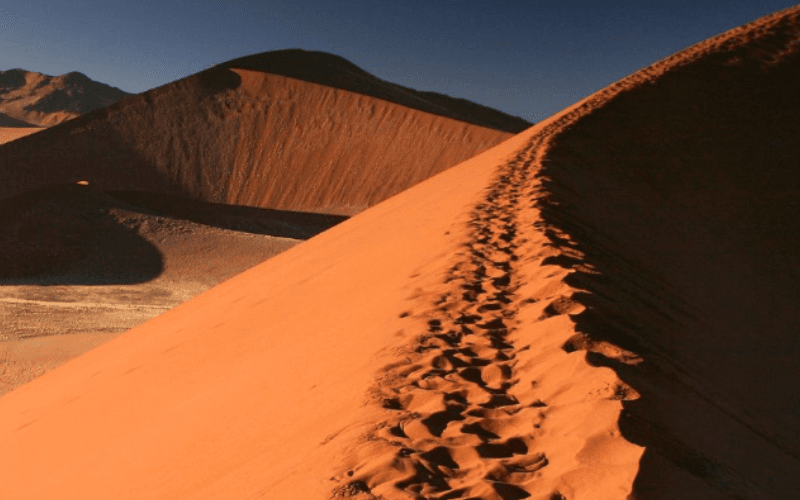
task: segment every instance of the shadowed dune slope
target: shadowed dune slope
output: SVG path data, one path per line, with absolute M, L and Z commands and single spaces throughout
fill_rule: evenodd
M 379 97 L 336 88 L 342 72 L 332 72 L 323 61 L 340 59 L 327 55 L 320 62 L 313 58 L 305 70 L 324 82 L 331 79 L 334 86 L 306 81 L 263 70 L 257 56 L 206 71 L 138 95 L 106 108 L 4 146 L 0 161 L 0 197 L 31 190 L 46 182 L 72 182 L 89 178 L 99 190 L 134 190 L 176 195 L 202 201 L 253 206 L 276 209 L 348 215 L 356 213 L 506 139 L 512 134 L 436 114 L 442 106 L 430 104 L 424 111 L 383 99 L 397 87 L 361 73 L 359 82 L 368 81 L 374 86 L 366 89 Z M 523 129 L 528 124 L 507 116 L 504 128 Z M 449 107 L 469 116 L 478 105 Z M 306 61 L 303 51 L 292 51 L 288 54 Z M 496 122 L 501 113 L 489 113 Z M 475 114 L 486 115 L 485 107 Z
M 121 223 L 109 210 L 121 204 L 108 196 L 84 186 L 74 185 L 55 185 L 29 193 L 0 201 L 0 279 L 18 279 L 46 275 L 58 275 L 76 263 L 84 262 L 81 278 L 90 281 L 138 282 L 151 279 L 163 271 L 161 255 L 153 246 Z
M 244 232 L 296 239 L 307 239 L 347 219 L 347 216 L 301 212 L 284 211 L 209 203 L 159 194 L 129 191 L 113 191 L 108 193 L 115 198 L 172 218 L 189 220 L 210 226 Z
M 161 255 L 173 241 L 195 232 L 198 224 L 209 230 L 215 228 L 232 233 L 253 234 L 296 240 L 307 239 L 343 221 L 346 217 L 321 214 L 290 212 L 204 203 L 161 195 L 137 192 L 103 193 L 86 186 L 72 184 L 51 186 L 0 201 L 0 284 L 104 284 L 135 283 L 155 279 L 163 270 Z M 195 280 L 204 275 L 214 283 L 233 274 L 229 269 L 239 269 L 242 263 L 216 259 L 198 271 L 198 263 L 192 259 L 183 265 L 172 263 Z
M 45 127 L 52 126 L 117 102 L 131 95 L 119 89 L 93 80 L 78 72 L 73 72 L 58 76 L 52 76 L 20 69 L 0 71 L 0 114 L 17 121 L 20 125 L 8 125 L 0 120 L 0 125 L 5 126 Z
M 575 318 L 584 336 L 567 347 L 588 349 L 593 362 L 614 367 L 643 397 L 627 403 L 621 427 L 628 438 L 647 448 L 636 485 L 637 498 L 793 498 L 800 484 L 800 341 L 797 336 L 800 318 L 800 140 L 800 93 L 800 7 L 791 8 L 695 45 L 622 80 L 593 99 L 603 104 L 557 133 L 543 161 L 544 186 L 552 194 L 544 204 L 544 220 L 564 230 L 577 245 L 552 232 L 553 243 L 575 255 L 559 262 L 576 271 L 567 282 L 584 291 L 579 300 L 588 309 Z M 610 358 L 592 342 L 611 341 L 641 355 L 646 362 L 633 366 Z M 583 107 L 594 107 L 591 98 Z

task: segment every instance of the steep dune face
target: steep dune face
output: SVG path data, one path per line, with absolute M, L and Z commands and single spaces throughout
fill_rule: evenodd
M 623 378 L 643 395 L 640 400 L 628 403 L 621 424 L 626 436 L 647 448 L 636 485 L 637 498 L 791 498 L 800 486 L 800 435 L 797 431 L 800 412 L 800 350 L 796 335 L 800 316 L 799 256 L 800 234 L 800 140 L 800 98 L 796 89 L 800 74 L 800 8 L 795 7 L 710 39 L 643 70 L 607 90 L 601 107 L 575 120 L 556 136 L 544 159 L 545 188 L 552 194 L 543 212 L 548 223 L 564 228 L 577 244 L 569 244 L 553 235 L 554 243 L 577 254 L 561 264 L 577 271 L 568 281 L 585 292 L 579 301 L 589 309 L 576 318 L 584 335 L 566 347 L 588 349 L 594 362 L 616 367 Z M 614 342 L 642 356 L 646 362 L 635 366 L 611 358 L 593 343 Z
M 356 90 L 375 93 L 381 98 L 341 88 L 342 74 L 312 60 L 312 75 L 333 85 L 321 84 L 247 67 L 277 70 L 261 63 L 242 61 L 217 67 L 137 96 L 123 102 L 5 147 L 0 161 L 1 197 L 32 189 L 44 182 L 90 179 L 98 189 L 140 190 L 172 194 L 204 201 L 291 210 L 344 214 L 354 214 L 501 141 L 512 134 L 436 114 L 442 107 L 430 105 L 431 113 L 383 99 L 392 85 L 371 77 L 369 89 L 358 85 Z M 506 116 L 506 125 L 524 129 L 525 123 Z M 493 119 L 504 116 L 494 111 Z
M 52 76 L 20 69 L 0 71 L 0 113 L 18 122 L 14 126 L 35 127 L 45 127 L 54 125 L 115 103 L 131 95 L 119 89 L 90 79 L 81 73 L 73 72 L 58 76 Z M 0 125 L 8 127 L 13 125 L 3 124 L 0 120 Z

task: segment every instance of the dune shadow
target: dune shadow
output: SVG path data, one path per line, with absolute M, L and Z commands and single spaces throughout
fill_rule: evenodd
M 31 124 L 25 121 L 14 118 L 9 116 L 5 113 L 0 113 L 0 127 L 15 128 L 36 128 L 38 125 Z
M 0 283 L 5 285 L 18 284 L 128 284 L 149 281 L 160 275 L 164 268 L 163 257 L 157 248 L 109 214 L 109 209 L 120 203 L 102 194 L 102 189 L 130 189 L 161 192 L 187 197 L 192 196 L 174 171 L 174 155 L 160 157 L 141 147 L 141 142 L 152 143 L 157 135 L 154 124 L 163 119 L 154 100 L 171 100 L 170 87 L 166 86 L 94 111 L 0 146 L 0 255 Z M 233 71 L 219 70 L 202 73 L 193 81 L 191 91 L 180 94 L 182 100 L 178 104 L 187 106 L 200 100 L 214 100 L 221 93 L 239 86 L 240 78 Z M 75 185 L 80 181 L 88 181 L 92 188 Z
M 193 192 L 184 167 L 188 147 L 198 150 L 198 161 L 215 164 L 219 147 L 202 133 L 211 123 L 219 126 L 214 132 L 214 139 L 233 135 L 238 123 L 224 120 L 225 94 L 241 86 L 241 80 L 235 72 L 223 69 L 209 69 L 176 86 L 170 84 L 123 99 L 107 107 L 99 109 L 0 146 L 0 199 L 28 192 L 54 184 L 68 184 L 83 180 L 90 180 L 93 187 L 99 190 L 134 190 L 167 193 L 185 197 L 212 196 L 195 187 Z M 185 167 L 198 173 L 196 183 L 206 187 L 224 185 L 226 178 L 217 170 L 192 166 Z M 180 131 L 179 136 L 164 138 L 164 128 Z M 181 117 L 187 109 L 203 111 L 191 113 L 193 121 L 188 122 Z
M 133 191 L 108 191 L 109 195 L 128 204 L 144 208 L 154 213 L 172 218 L 183 219 L 218 228 L 271 236 L 306 240 L 346 220 L 348 216 L 260 208 L 245 206 L 237 206 L 199 201 L 181 197 L 149 192 Z
M 580 258 L 556 257 L 551 262 L 574 271 L 566 281 L 581 292 L 572 297 L 586 308 L 572 318 L 580 335 L 563 346 L 567 352 L 585 353 L 590 364 L 612 368 L 638 396 L 625 397 L 619 424 L 625 438 L 645 448 L 631 498 L 792 498 L 800 486 L 800 343 L 797 339 L 800 296 L 800 169 L 800 142 L 790 137 L 799 127 L 800 96 L 794 88 L 800 74 L 800 56 L 794 50 L 782 54 L 779 63 L 767 64 L 762 53 L 751 54 L 745 45 L 691 62 L 649 84 L 632 88 L 556 136 L 539 172 L 546 194 L 539 203 L 545 222 L 569 235 L 568 239 L 549 234 L 552 245 Z M 779 30 L 761 41 L 762 50 L 782 50 L 787 34 Z M 603 344 L 614 344 L 628 353 L 604 349 Z
M 156 247 L 113 215 L 114 201 L 86 187 L 74 185 L 56 185 L 0 201 L 0 285 L 97 285 L 142 283 L 158 277 L 164 270 L 163 256 Z

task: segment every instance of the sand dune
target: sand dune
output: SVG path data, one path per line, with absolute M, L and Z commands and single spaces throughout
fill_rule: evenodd
M 37 127 L 19 127 L 15 126 L 13 127 L 0 127 L 0 145 L 4 144 L 37 132 L 43 130 L 43 128 Z
M 362 483 L 392 496 L 392 482 L 407 482 L 407 491 L 437 489 L 441 481 L 413 473 L 416 467 L 448 456 L 467 471 L 460 487 L 485 497 L 499 490 L 508 499 L 539 479 L 548 493 L 594 490 L 589 471 L 613 471 L 604 482 L 611 498 L 633 480 L 640 449 L 625 442 L 615 430 L 621 404 L 613 371 L 590 367 L 581 356 L 565 353 L 560 346 L 575 333 L 560 299 L 570 290 L 561 282 L 567 271 L 540 263 L 553 253 L 543 233 L 521 235 L 507 228 L 537 214 L 523 202 L 536 197 L 534 186 L 498 176 L 495 167 L 533 166 L 530 150 L 519 152 L 532 138 L 526 133 L 349 220 L 125 334 L 0 399 L 0 441 L 15 452 L 14 464 L 1 465 L 16 476 L 22 463 L 52 470 L 46 482 L 6 489 L 21 498 L 41 496 L 56 485 L 75 484 L 67 490 L 76 496 L 229 498 L 261 495 L 277 498 L 326 498 L 335 492 L 359 491 Z M 451 371 L 452 388 L 416 387 L 429 366 Z M 463 336 L 464 346 L 448 349 L 449 328 L 459 324 L 475 333 Z M 392 370 L 404 369 L 405 392 L 389 397 L 380 392 L 402 389 Z M 66 460 L 51 443 L 66 451 L 79 444 L 81 452 Z M 403 421 L 402 436 L 390 439 L 393 421 Z M 408 460 L 400 468 L 388 466 L 398 452 Z M 419 353 L 416 349 L 420 335 L 431 337 Z M 488 481 L 483 471 L 491 464 L 498 467 Z M 392 383 L 375 380 L 375 373 L 385 373 Z M 91 469 L 92 480 L 75 476 Z M 509 363 L 493 368 L 491 364 L 505 358 Z M 461 321 L 462 312 L 478 316 Z M 474 301 L 458 296 L 471 291 Z M 484 254 L 486 263 L 471 261 Z M 48 455 L 35 451 L 47 445 Z
M 792 94 L 797 73 L 800 8 L 796 6 L 697 44 L 612 85 L 509 140 L 375 206 L 0 398 L 0 473 L 9 498 L 162 498 L 447 499 L 794 498 L 800 473 L 797 436 L 796 274 L 797 149 L 790 141 L 799 104 Z
M 382 80 L 370 74 L 343 58 L 332 54 L 294 49 L 269 52 L 238 58 L 218 66 L 219 68 L 240 69 L 271 73 L 371 96 L 408 107 L 485 127 L 516 134 L 532 125 L 522 118 L 511 116 L 488 107 L 462 99 L 451 97 L 433 92 L 420 91 Z
M 283 75 L 285 65 L 274 68 L 263 61 L 270 53 L 228 63 L 144 93 L 4 147 L 0 162 L 0 198 L 41 187 L 43 182 L 73 182 L 87 178 L 101 190 L 127 190 L 148 191 L 205 201 L 287 210 L 350 215 L 399 192 L 511 136 L 505 129 L 523 130 L 528 122 L 458 100 L 448 100 L 448 107 L 464 115 L 489 116 L 491 124 L 501 122 L 503 131 L 440 115 L 444 105 L 415 102 L 416 108 L 390 100 L 398 88 L 368 75 L 357 81 L 370 83 L 370 88 L 341 89 L 342 70 L 322 63 L 340 59 L 324 54 L 291 51 L 291 55 L 323 84 Z M 395 100 L 409 99 L 409 92 L 404 91 Z
M 62 335 L 116 332 L 139 323 L 278 252 L 347 218 L 324 210 L 346 213 L 358 211 L 511 135 L 484 126 L 517 131 L 530 125 L 525 121 L 467 101 L 405 88 L 377 79 L 343 59 L 327 54 L 292 50 L 249 56 L 162 88 L 49 131 L 43 136 L 4 148 L 0 168 L 11 180 L 5 187 L 16 193 L 29 173 L 35 187 L 63 179 L 91 179 L 92 188 L 117 188 L 110 196 L 70 184 L 42 187 L 0 201 L 0 240 L 0 276 L 3 280 L 5 335 L 10 342 L 37 335 L 53 336 L 53 349 L 60 349 Z M 21 71 L 3 72 L 7 98 L 18 105 L 37 92 L 44 92 L 65 80 Z M 234 195 L 216 196 L 231 189 L 252 194 L 267 193 L 268 203 L 284 210 L 232 206 L 200 200 L 213 199 L 224 202 Z M 166 169 L 185 178 L 179 182 L 164 182 L 164 173 L 150 172 L 142 154 L 156 154 Z M 229 185 L 199 182 L 203 192 L 214 196 L 194 196 L 186 187 L 197 187 L 196 180 L 208 175 L 237 176 Z M 91 314 L 58 306 L 74 296 L 91 296 Z M 227 249 L 228 257 L 204 259 L 199 234 L 186 244 L 186 233 L 204 233 L 203 247 L 212 248 L 215 255 Z M 31 378 L 16 370 L 2 378 L 6 388 Z M 213 228 L 270 236 L 233 244 L 248 235 L 213 232 Z M 177 256 L 174 248 L 197 249 L 198 255 Z M 239 142 L 225 135 L 233 124 L 242 135 Z M 116 308 L 121 288 L 131 307 Z M 141 227 L 161 228 L 157 233 L 133 229 L 128 218 Z M 167 186 L 167 194 L 136 190 L 143 187 L 154 189 Z M 44 368 L 27 366 L 24 373 L 41 373 Z M 96 166 L 107 183 L 90 174 Z M 144 307 L 153 297 L 162 307 Z M 71 83 L 84 81 L 71 73 Z M 22 361 L 13 355 L 7 365 Z M 109 123 L 122 129 L 109 131 Z

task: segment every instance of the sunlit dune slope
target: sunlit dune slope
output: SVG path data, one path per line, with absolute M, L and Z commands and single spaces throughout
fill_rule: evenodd
M 157 206 L 148 209 L 99 192 L 87 186 L 60 184 L 0 201 L 0 389 L 0 395 L 131 328 L 183 302 L 205 290 L 289 248 L 340 221 L 330 216 L 290 213 L 251 208 L 188 203 L 184 200 L 159 198 L 166 211 Z M 126 193 L 133 202 L 145 195 Z M 180 212 L 189 212 L 190 217 L 182 219 Z
M 21 127 L 13 126 L 11 127 L 0 127 L 0 145 L 4 144 L 37 132 L 42 130 L 44 128 L 36 127 Z
M 51 76 L 21 69 L 0 71 L 0 118 L 0 126 L 48 127 L 115 103 L 131 94 L 114 87 L 95 81 L 76 71 L 58 76 Z M 13 125 L 4 123 L 11 119 L 17 123 Z
M 539 192 L 518 166 L 535 170 L 535 144 L 528 132 L 411 189 L 226 282 L 0 399 L 0 442 L 7 453 L 0 457 L 5 492 L 13 498 L 40 498 L 56 491 L 64 498 L 248 498 L 320 498 L 375 490 L 389 498 L 408 498 L 404 491 L 437 490 L 446 479 L 416 475 L 414 469 L 431 460 L 454 459 L 465 470 L 460 488 L 485 498 L 530 491 L 593 493 L 593 498 L 614 498 L 630 485 L 641 450 L 622 439 L 616 429 L 621 387 L 611 370 L 590 367 L 581 356 L 564 352 L 560 346 L 575 333 L 567 313 L 573 310 L 563 279 L 567 272 L 542 261 L 553 255 L 541 230 L 523 235 L 539 212 L 530 206 Z M 427 370 L 450 370 L 452 401 L 422 380 Z M 463 328 L 465 344 L 455 358 L 446 346 L 457 337 L 430 335 L 450 327 Z M 443 438 L 441 413 L 456 415 Z M 502 469 L 503 458 L 510 458 L 519 472 Z M 30 481 L 33 470 L 48 470 L 48 475 Z M 489 466 L 495 466 L 496 479 L 483 477 Z M 387 439 L 395 425 L 402 429 L 394 438 Z M 392 467 L 398 451 L 404 459 Z M 414 349 L 427 336 L 424 348 Z
M 428 95 L 396 87 L 360 71 L 356 86 L 346 84 L 345 77 L 359 68 L 328 54 L 288 51 L 275 68 L 264 62 L 271 54 L 254 56 L 216 67 L 127 99 L 119 103 L 4 147 L 0 162 L 0 197 L 31 190 L 47 182 L 73 182 L 87 178 L 101 190 L 119 189 L 157 192 L 212 202 L 324 213 L 353 214 L 492 146 L 527 126 L 527 122 L 477 105 L 439 96 L 428 102 L 417 97 Z M 286 57 L 304 66 L 304 73 L 295 78 Z M 465 117 L 503 129 L 499 130 L 448 117 Z
M 773 140 L 788 140 L 798 105 L 790 91 L 796 79 L 799 6 L 758 20 L 691 47 L 610 86 L 511 139 L 360 214 L 0 398 L 0 477 L 9 498 L 214 498 L 571 500 L 708 498 L 787 499 L 797 496 L 798 458 L 796 303 L 797 192 L 800 184 L 795 167 L 800 154 L 791 144 L 775 153 Z

